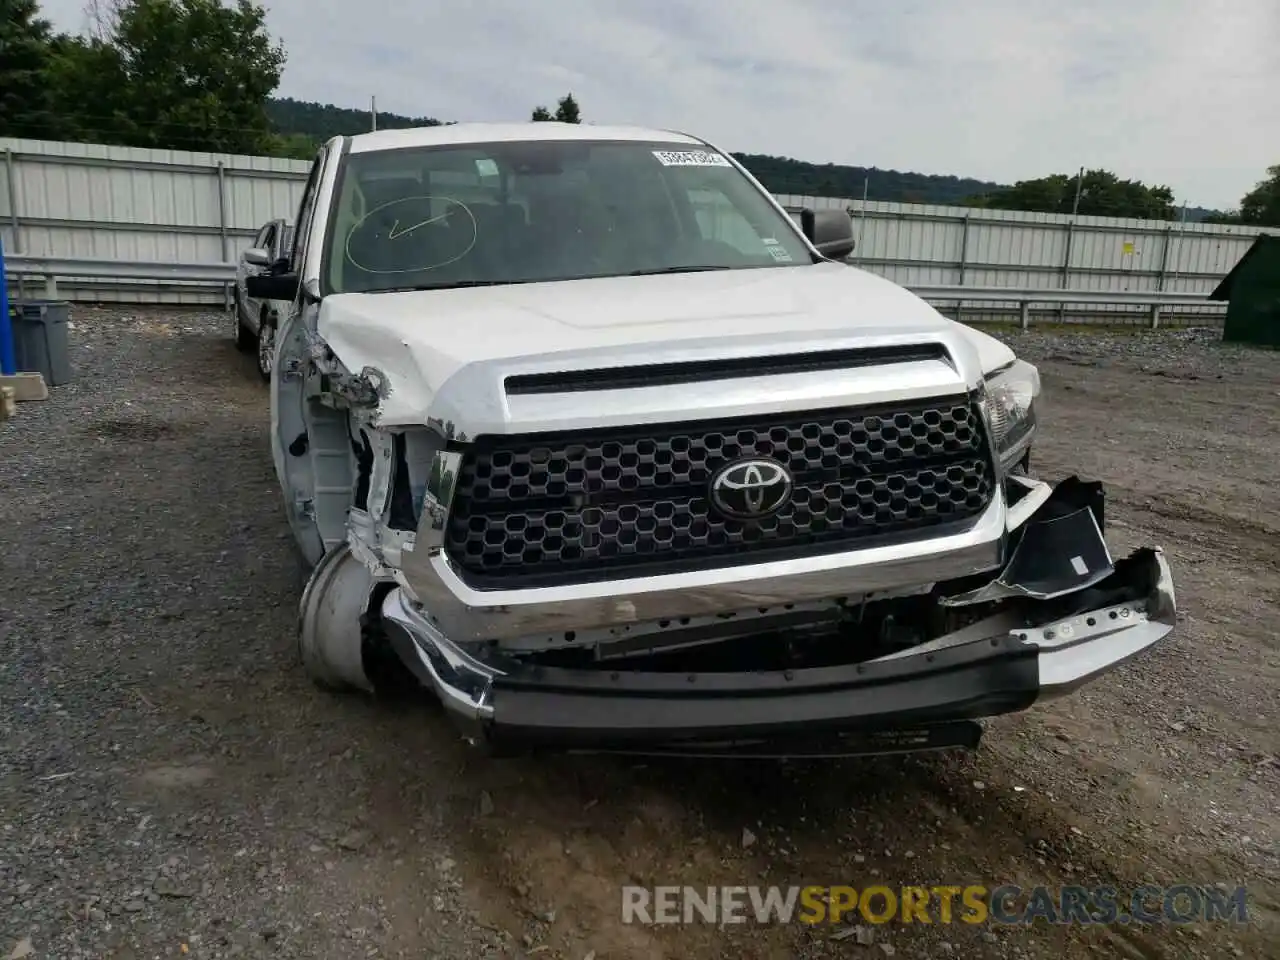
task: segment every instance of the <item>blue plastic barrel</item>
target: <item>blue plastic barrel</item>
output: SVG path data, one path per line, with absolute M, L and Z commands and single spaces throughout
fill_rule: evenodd
M 0 235 L 0 374 L 7 375 L 12 375 L 17 372 L 6 279 L 3 244 L 3 237 Z

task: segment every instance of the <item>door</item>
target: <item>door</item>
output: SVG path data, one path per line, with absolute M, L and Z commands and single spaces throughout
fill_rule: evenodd
M 285 504 L 286 513 L 299 550 L 309 566 L 316 564 L 325 553 L 325 540 L 318 526 L 313 505 L 317 490 L 317 459 L 312 436 L 315 426 L 310 417 L 303 376 L 299 372 L 306 353 L 307 325 L 314 324 L 319 305 L 304 294 L 300 281 L 298 296 L 290 303 L 275 302 L 279 319 L 270 388 L 273 459 Z M 317 220 L 327 215 L 318 202 L 322 186 L 332 180 L 333 172 L 330 168 L 334 151 L 326 147 L 319 152 L 307 180 L 284 255 L 288 260 L 287 270 L 302 278 L 308 258 L 308 246 Z

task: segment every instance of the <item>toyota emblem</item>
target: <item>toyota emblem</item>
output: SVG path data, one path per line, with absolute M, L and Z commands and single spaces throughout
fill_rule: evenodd
M 711 502 L 719 513 L 730 518 L 744 520 L 762 519 L 778 511 L 789 501 L 793 486 L 791 474 L 782 464 L 770 459 L 747 459 L 732 462 L 719 469 L 711 478 L 709 494 Z

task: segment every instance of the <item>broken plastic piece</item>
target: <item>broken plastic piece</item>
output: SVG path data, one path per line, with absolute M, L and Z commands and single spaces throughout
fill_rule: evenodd
M 996 579 L 977 589 L 940 600 L 943 606 L 957 607 L 1019 597 L 1048 600 L 1088 588 L 1104 580 L 1114 572 L 1114 564 L 1100 527 L 1101 503 L 1087 484 L 1071 478 L 1062 484 L 1028 522 L 1006 565 Z

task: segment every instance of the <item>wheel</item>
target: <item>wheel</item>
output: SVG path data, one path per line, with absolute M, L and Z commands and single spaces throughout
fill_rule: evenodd
M 257 338 L 255 334 L 249 330 L 244 321 L 240 305 L 237 299 L 234 311 L 236 324 L 235 343 L 237 350 L 243 353 L 251 353 L 255 349 Z
M 258 372 L 264 381 L 270 382 L 271 378 L 274 355 L 275 341 L 275 323 L 271 320 L 268 310 L 264 307 L 260 320 L 259 331 L 256 338 L 257 344 Z
M 374 687 L 364 668 L 363 658 L 364 618 L 374 586 L 373 577 L 363 563 L 351 555 L 349 546 L 344 543 L 329 551 L 311 573 L 300 602 L 298 630 L 298 649 L 305 672 L 315 685 L 332 692 L 359 690 L 372 694 Z

